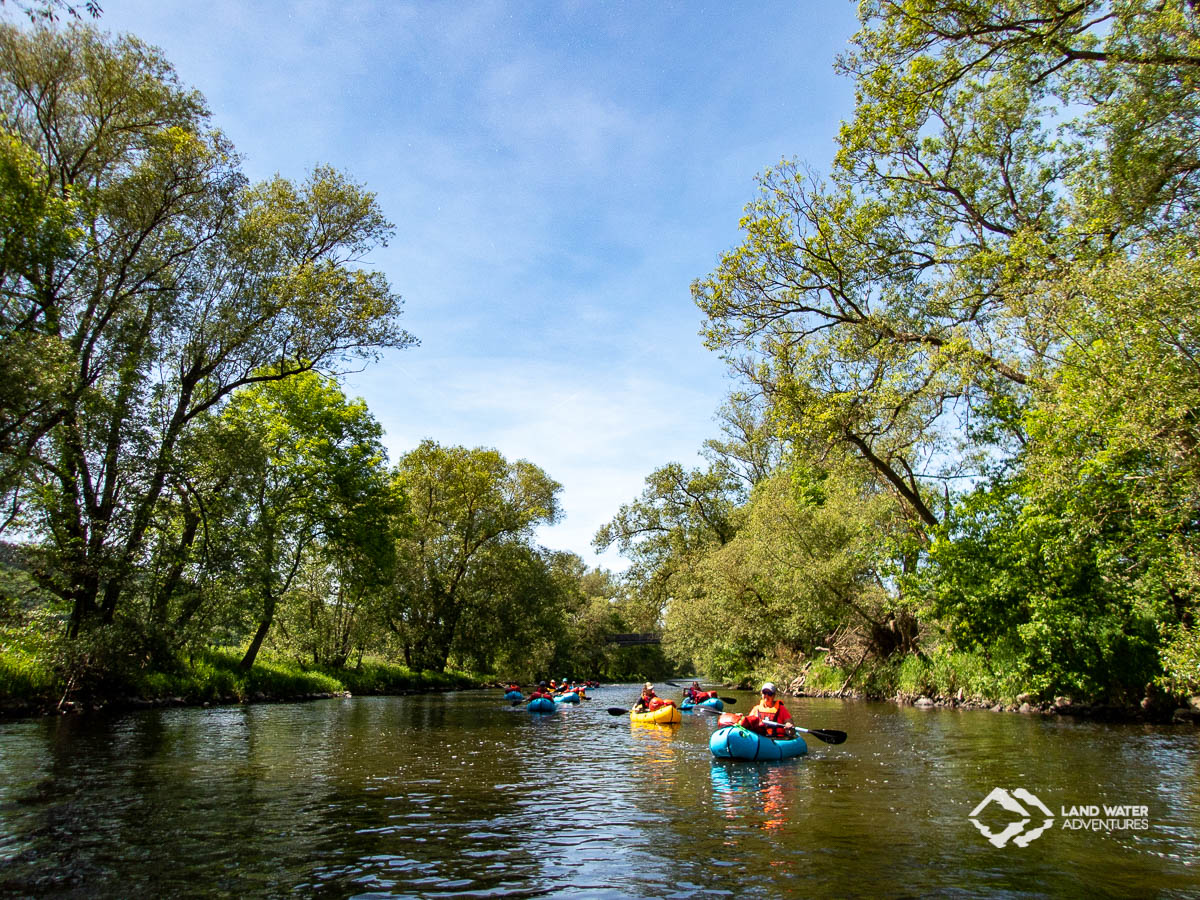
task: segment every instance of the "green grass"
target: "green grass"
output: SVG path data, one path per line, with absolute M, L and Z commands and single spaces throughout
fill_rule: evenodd
M 88 701 L 122 702 L 132 698 L 153 701 L 178 698 L 193 704 L 249 701 L 264 698 L 283 700 L 346 692 L 353 694 L 391 694 L 473 687 L 482 683 L 479 676 L 461 672 L 414 672 L 404 666 L 380 659 L 366 659 L 355 669 L 319 668 L 305 665 L 293 658 L 263 651 L 249 672 L 240 670 L 241 648 L 212 648 L 179 658 L 175 664 L 162 670 L 143 670 L 104 684 L 101 695 L 89 694 Z M 27 706 L 44 707 L 57 703 L 66 689 L 61 674 L 53 663 L 54 653 L 33 637 L 14 630 L 0 631 L 0 699 Z
M 178 682 L 165 681 L 162 686 L 172 686 L 173 694 L 194 700 L 217 700 L 232 697 L 242 700 L 255 698 L 259 694 L 275 698 L 298 697 L 315 694 L 349 692 L 353 694 L 385 694 L 469 687 L 479 683 L 478 678 L 466 673 L 415 672 L 402 665 L 379 659 L 364 659 L 359 667 L 344 669 L 305 665 L 293 657 L 265 652 L 261 653 L 248 674 L 238 669 L 242 650 L 231 648 L 210 649 L 187 662 Z
M 0 697 L 16 699 L 45 700 L 50 699 L 61 686 L 56 674 L 35 654 L 22 647 L 0 644 Z
M 355 694 L 383 694 L 427 690 L 441 690 L 477 686 L 481 681 L 481 677 L 459 672 L 415 672 L 403 665 L 376 658 L 363 660 L 360 666 L 352 669 L 324 670 L 329 674 L 336 677 L 343 685 L 343 689 Z
M 872 699 L 890 699 L 898 697 L 912 701 L 923 696 L 933 698 L 955 698 L 961 690 L 964 700 L 1011 703 L 1027 689 L 1014 678 L 1005 679 L 995 675 L 982 656 L 937 648 L 922 657 L 912 654 L 881 660 L 868 660 L 858 668 L 847 687 L 847 691 Z M 830 665 L 826 655 L 812 661 L 805 674 L 804 691 L 811 694 L 831 694 L 841 689 L 850 673 L 850 668 Z M 799 671 L 758 672 L 751 681 L 771 680 L 787 684 Z

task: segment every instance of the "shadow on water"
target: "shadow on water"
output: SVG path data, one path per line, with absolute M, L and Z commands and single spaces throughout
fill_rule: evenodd
M 1063 721 L 982 712 L 924 711 L 884 704 L 793 699 L 789 705 L 800 724 L 849 732 L 844 746 L 809 740 L 809 756 L 771 764 L 714 760 L 706 745 L 716 717 L 689 714 L 675 726 L 640 725 L 606 713 L 606 706 L 629 707 L 637 687 L 603 687 L 582 704 L 539 716 L 483 690 L 424 697 L 338 699 L 307 704 L 145 711 L 126 715 L 10 723 L 0 726 L 0 894 L 37 897 L 228 896 L 590 897 L 993 896 L 1026 897 L 1195 896 L 1200 887 L 1200 743 L 1197 730 Z M 969 818 L 996 788 L 1035 795 L 1053 814 L 1054 823 L 1039 835 L 997 803 L 979 812 L 993 834 L 1016 830 L 1028 843 L 993 846 Z M 1145 806 L 1132 828 L 1065 827 L 1071 807 Z

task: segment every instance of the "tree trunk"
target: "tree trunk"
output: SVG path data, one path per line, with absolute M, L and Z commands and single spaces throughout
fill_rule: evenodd
M 271 625 L 276 605 L 276 599 L 272 594 L 268 593 L 265 600 L 263 617 L 252 641 L 239 665 L 240 671 L 249 671 L 252 667 L 258 653 Z

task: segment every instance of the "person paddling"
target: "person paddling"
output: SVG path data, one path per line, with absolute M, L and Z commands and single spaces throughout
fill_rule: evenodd
M 775 738 L 790 739 L 796 737 L 790 712 L 776 697 L 776 686 L 771 682 L 766 682 L 760 690 L 761 700 L 739 721 L 742 726 L 754 732 Z
M 654 691 L 652 683 L 648 682 L 644 684 L 641 695 L 633 707 L 633 711 L 638 712 L 654 711 L 664 706 L 675 706 L 674 701 L 659 698 Z
M 553 696 L 547 688 L 547 683 L 544 681 L 540 681 L 535 689 L 530 693 L 529 698 L 530 701 L 540 698 L 553 699 Z
M 700 702 L 717 696 L 716 691 L 702 691 L 698 681 L 693 681 L 691 685 L 685 691 L 685 698 L 694 704 L 702 703 Z

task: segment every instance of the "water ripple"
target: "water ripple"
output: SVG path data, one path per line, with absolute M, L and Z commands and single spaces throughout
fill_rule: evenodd
M 805 723 L 849 731 L 852 740 L 836 748 L 810 741 L 810 757 L 779 764 L 714 761 L 706 746 L 714 719 L 691 716 L 678 726 L 638 726 L 606 714 L 605 706 L 628 706 L 636 687 L 601 688 L 596 700 L 538 717 L 483 692 L 215 710 L 161 710 L 114 718 L 0 725 L 0 891 L 30 896 L 149 896 L 564 897 L 891 896 L 900 871 L 910 893 L 1006 896 L 1187 895 L 1196 884 L 1195 862 L 1200 845 L 1200 755 L 1193 731 L 1055 723 L 987 713 L 922 712 L 885 705 L 795 700 L 792 711 Z M 1150 806 L 1150 826 L 1144 833 L 1106 834 L 1048 831 L 1025 849 L 991 847 L 966 820 L 973 808 L 996 786 L 1031 790 L 1057 812 L 1059 803 L 1140 803 Z

